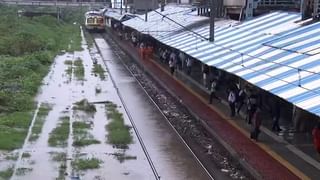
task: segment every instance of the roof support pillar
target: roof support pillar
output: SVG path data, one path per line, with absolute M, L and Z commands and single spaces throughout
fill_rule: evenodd
M 210 0 L 210 28 L 209 41 L 212 42 L 214 41 L 214 29 L 215 19 L 214 21 L 216 12 L 215 7 L 215 0 Z

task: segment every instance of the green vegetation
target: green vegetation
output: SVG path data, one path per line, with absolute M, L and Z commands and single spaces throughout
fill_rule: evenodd
M 22 154 L 22 158 L 30 158 L 31 156 L 31 154 L 27 152 L 25 152 Z
M 41 104 L 36 118 L 32 129 L 32 133 L 30 137 L 29 141 L 33 141 L 37 140 L 42 130 L 43 125 L 48 114 L 52 108 L 51 109 L 51 105 L 47 104 Z
M 87 44 L 89 48 L 93 47 L 94 43 L 93 37 L 92 37 L 90 33 L 89 35 L 89 31 L 88 33 L 85 29 L 83 32 L 84 32 L 84 36 L 86 40 Z
M 76 18 L 72 18 L 68 20 L 58 22 L 56 18 L 49 16 L 42 16 L 30 18 L 17 16 L 17 12 L 18 8 L 13 8 L 6 6 L 0 6 L 0 97 L 0 149 L 5 150 L 11 150 L 20 148 L 27 134 L 27 128 L 29 127 L 32 117 L 30 112 L 34 111 L 34 99 L 43 78 L 47 73 L 55 55 L 62 50 L 72 51 L 81 49 L 81 36 L 79 24 L 72 24 Z M 83 18 L 83 14 L 79 17 Z
M 14 161 L 18 159 L 19 154 L 16 152 L 17 153 L 12 153 L 8 154 L 5 158 L 7 160 L 14 160 Z
M 50 152 L 52 160 L 58 162 L 66 161 L 67 157 L 67 154 L 64 152 Z
M 71 60 L 67 60 L 63 63 L 66 65 L 67 65 L 67 69 L 65 71 L 67 75 L 69 80 L 71 81 L 73 68 L 72 65 L 73 65 L 73 61 Z
M 0 179 L 9 180 L 13 174 L 14 169 L 12 168 L 14 167 L 10 167 L 5 170 L 3 171 L 0 171 Z
M 98 74 L 101 80 L 105 80 L 106 76 L 105 75 L 105 71 L 100 64 L 94 64 L 94 66 L 92 70 L 93 73 Z
M 76 160 L 71 162 L 72 167 L 76 169 L 76 170 L 80 170 L 95 169 L 100 168 L 100 163 L 101 165 L 102 161 L 96 158 L 90 158 L 86 159 L 76 159 Z
M 75 77 L 79 80 L 84 80 L 85 71 L 82 61 L 82 59 L 78 58 L 80 59 L 75 60 L 74 65 L 75 66 L 74 73 Z
M 73 128 L 77 130 L 78 129 L 89 129 L 91 127 L 90 124 L 87 123 L 82 121 L 77 121 L 73 122 Z
M 61 117 L 60 120 L 60 122 L 56 128 L 50 133 L 48 141 L 49 145 L 53 147 L 65 147 L 67 146 L 67 142 L 69 135 L 70 118 L 68 117 Z
M 27 134 L 27 130 L 30 124 L 32 118 L 32 114 L 28 112 L 13 112 L 15 113 L 10 113 L 5 116 L 6 115 L 0 115 L 0 149 L 5 150 L 13 150 L 21 147 Z M 0 102 L 1 104 L 1 99 Z
M 89 113 L 95 113 L 96 111 L 95 105 L 94 104 L 90 104 L 87 99 L 83 99 L 80 101 L 75 103 L 75 106 L 72 108 L 75 110 L 79 110 Z
M 81 147 L 86 146 L 93 144 L 97 144 L 102 143 L 94 138 L 88 131 L 91 127 L 90 124 L 87 123 L 82 121 L 76 121 L 74 122 L 73 123 L 73 132 L 74 136 L 73 137 L 74 141 L 73 142 L 73 146 Z
M 65 152 L 50 152 L 52 160 L 60 163 L 59 168 L 59 176 L 55 179 L 60 180 L 64 180 L 65 178 L 65 174 L 67 166 L 66 167 L 67 155 Z
M 128 144 L 132 143 L 132 136 L 130 133 L 130 127 L 124 124 L 124 120 L 122 115 L 119 111 L 118 113 L 117 107 L 116 105 L 112 103 L 107 103 L 109 104 L 106 104 L 107 111 L 107 115 L 110 120 L 111 118 L 111 122 L 108 124 L 105 127 L 108 132 L 107 138 L 107 142 L 108 142 L 120 148 L 125 148 L 129 145 Z
M 121 152 L 117 153 L 111 154 L 115 156 L 117 160 L 121 163 L 125 161 L 126 160 L 135 160 L 138 158 L 135 156 L 126 155 L 124 152 Z
M 28 173 L 32 171 L 34 169 L 30 168 L 26 168 L 22 167 L 24 168 L 18 168 L 16 171 L 16 175 L 19 176 L 23 176 Z
M 65 180 L 65 175 L 67 168 L 66 162 L 62 162 L 59 167 L 59 176 L 55 179 L 58 180 Z
M 72 60 L 65 60 L 64 64 L 67 65 L 71 65 L 71 67 L 73 63 Z

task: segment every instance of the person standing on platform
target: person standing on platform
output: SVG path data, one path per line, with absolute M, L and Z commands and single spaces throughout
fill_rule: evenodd
M 207 80 L 209 72 L 209 66 L 205 64 L 202 64 L 202 68 L 203 78 L 203 84 L 206 89 L 208 87 L 207 82 Z
M 281 108 L 280 104 L 278 100 L 277 99 L 274 103 L 272 111 L 272 117 L 273 121 L 272 130 L 275 131 L 280 131 L 281 129 L 279 125 L 279 121 L 280 117 Z
M 209 104 L 212 104 L 213 97 L 214 98 L 216 99 L 220 101 L 222 100 L 216 95 L 217 88 L 217 84 L 218 86 L 216 78 L 213 78 L 212 82 L 211 83 L 210 91 Z
M 235 107 L 236 97 L 235 90 L 232 88 L 230 88 L 228 96 L 228 101 L 230 109 L 230 116 L 233 117 L 235 116 Z
M 251 124 L 251 121 L 254 114 L 257 108 L 258 101 L 258 97 L 257 96 L 251 88 L 249 91 L 249 95 L 247 101 L 247 115 L 246 119 L 248 124 Z
M 250 138 L 256 140 L 257 142 L 258 138 L 258 137 L 260 133 L 260 128 L 262 121 L 261 111 L 260 108 L 257 108 L 253 116 L 252 121 L 253 121 L 251 135 L 250 133 Z
M 171 75 L 174 75 L 175 69 L 175 64 L 174 60 L 170 58 L 169 62 L 169 66 Z
M 245 104 L 245 100 L 247 95 L 246 96 L 246 91 L 247 87 L 243 87 L 245 88 L 241 88 L 238 93 L 237 104 L 237 114 L 239 114 L 243 105 Z
M 187 63 L 186 61 L 187 70 L 187 74 L 190 75 L 191 75 L 193 61 L 191 57 L 189 57 L 186 59 Z

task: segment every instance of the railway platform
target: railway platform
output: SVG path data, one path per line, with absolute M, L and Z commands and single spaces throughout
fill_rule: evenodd
M 121 48 L 137 62 L 152 76 L 167 88 L 169 92 L 175 95 L 181 102 L 187 106 L 190 111 L 203 121 L 206 127 L 222 144 L 232 155 L 235 158 L 239 159 L 239 161 L 256 179 L 317 179 L 320 175 L 320 165 L 314 154 L 309 156 L 304 153 L 296 146 L 287 142 L 271 132 L 263 126 L 260 141 L 257 142 L 250 139 L 250 128 L 241 117 L 229 118 L 229 111 L 226 102 L 221 102 L 214 101 L 212 105 L 208 104 L 208 99 L 206 91 L 203 87 L 199 86 L 199 82 L 189 77 L 183 73 L 177 72 L 176 76 L 171 75 L 168 68 L 157 61 L 154 57 L 147 59 L 142 59 L 139 55 L 138 50 L 128 42 L 121 40 L 108 29 L 107 34 L 115 40 Z

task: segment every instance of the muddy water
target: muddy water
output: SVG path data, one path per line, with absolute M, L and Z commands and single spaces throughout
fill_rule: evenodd
M 178 180 L 193 179 L 201 180 L 202 179 L 210 179 L 192 155 L 186 148 L 160 113 L 158 109 L 154 107 L 152 102 L 146 96 L 139 85 L 136 83 L 134 79 L 121 64 L 111 48 L 102 38 L 95 38 L 96 41 L 101 51 L 103 58 L 109 69 L 124 100 L 145 144 L 153 162 L 158 172 L 162 179 Z

